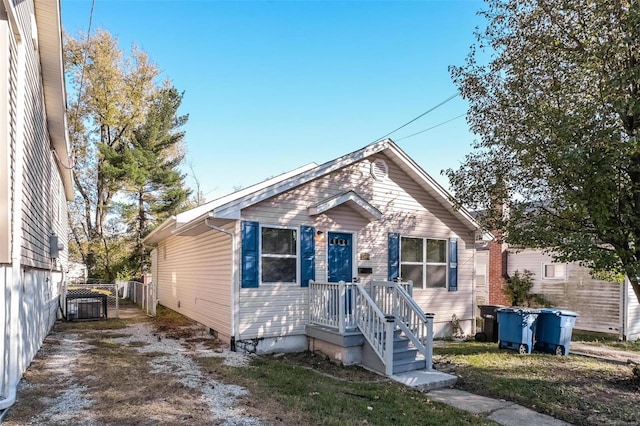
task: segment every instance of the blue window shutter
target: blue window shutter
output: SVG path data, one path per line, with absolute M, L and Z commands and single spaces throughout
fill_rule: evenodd
M 241 287 L 246 288 L 258 288 L 259 248 L 259 223 L 255 222 L 243 221 L 241 234 L 242 238 L 242 280 Z
M 400 258 L 400 233 L 388 233 L 388 280 L 392 281 L 399 277 L 400 273 L 400 263 L 399 265 Z
M 315 280 L 315 228 L 310 226 L 300 226 L 301 241 L 300 245 L 301 249 L 301 287 L 308 287 L 309 283 L 309 280 Z
M 451 238 L 449 241 L 449 291 L 458 291 L 458 240 L 455 238 Z

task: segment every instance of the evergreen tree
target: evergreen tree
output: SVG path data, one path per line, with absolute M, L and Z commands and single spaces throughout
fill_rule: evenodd
M 177 170 L 184 157 L 182 148 L 184 133 L 180 128 L 186 123 L 188 116 L 178 116 L 178 110 L 182 101 L 182 95 L 173 87 L 167 86 L 158 91 L 151 103 L 144 122 L 134 130 L 130 143 L 125 145 L 121 152 L 119 168 L 123 171 L 122 177 L 127 189 L 127 198 L 131 201 L 125 209 L 136 214 L 128 220 L 129 229 L 134 241 L 134 249 L 130 258 L 133 269 L 143 273 L 148 263 L 148 253 L 141 242 L 150 230 L 168 217 L 185 209 L 190 192 L 184 185 L 184 176 Z

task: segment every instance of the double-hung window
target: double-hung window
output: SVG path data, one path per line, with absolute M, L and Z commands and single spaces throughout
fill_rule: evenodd
M 296 229 L 268 227 L 261 227 L 261 250 L 260 254 L 261 266 L 261 282 L 266 283 L 297 282 L 297 267 L 298 263 L 297 244 L 297 233 Z
M 546 280 L 563 280 L 565 277 L 565 264 L 549 263 L 543 263 L 542 267 L 543 279 Z
M 401 237 L 400 275 L 403 281 L 413 280 L 414 288 L 420 289 L 433 288 L 447 288 L 447 240 L 439 239 Z

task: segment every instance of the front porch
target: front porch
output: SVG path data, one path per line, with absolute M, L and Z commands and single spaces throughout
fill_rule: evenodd
M 390 377 L 404 372 L 419 371 L 432 371 L 433 337 L 433 314 L 424 313 L 412 297 L 413 286 L 411 282 L 397 282 L 373 281 L 365 286 L 358 283 L 325 283 L 310 281 L 309 286 L 310 316 L 306 331 L 310 350 L 322 352 L 346 365 L 358 364 Z

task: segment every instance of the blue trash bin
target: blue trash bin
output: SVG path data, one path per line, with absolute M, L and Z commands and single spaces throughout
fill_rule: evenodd
M 522 354 L 530 354 L 533 349 L 533 339 L 535 331 L 536 320 L 540 310 L 536 309 L 517 307 L 510 307 L 508 308 L 501 308 L 497 310 L 498 320 L 498 342 L 499 348 L 505 348 L 515 350 Z
M 536 340 L 534 349 L 559 355 L 569 355 L 572 333 L 578 313 L 572 311 L 560 309 L 546 308 L 540 310 L 537 321 L 535 336 Z

